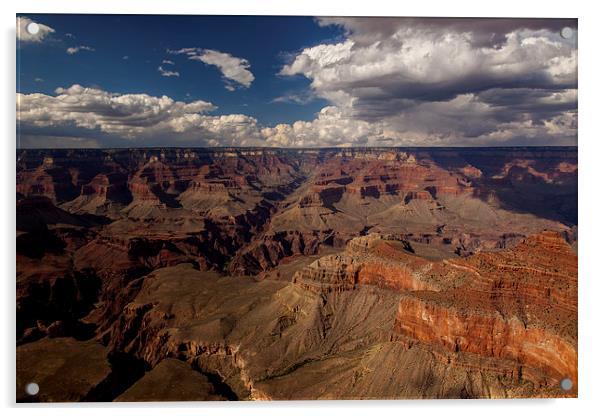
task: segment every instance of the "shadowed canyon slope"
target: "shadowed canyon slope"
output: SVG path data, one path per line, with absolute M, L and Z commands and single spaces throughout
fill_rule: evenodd
M 17 161 L 17 401 L 83 401 L 455 398 L 519 397 L 572 397 L 577 396 L 577 149 L 566 147 L 511 148 L 229 149 L 18 150 Z M 28 398 L 23 387 L 32 380 L 40 385 L 40 395 Z M 573 380 L 573 389 L 564 392 L 558 385 L 564 377 Z M 67 375 L 80 370 L 82 362 L 91 362 L 75 381 Z

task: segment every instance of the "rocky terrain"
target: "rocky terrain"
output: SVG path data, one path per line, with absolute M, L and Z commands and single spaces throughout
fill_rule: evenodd
M 460 398 L 569 397 L 577 396 L 577 149 L 568 147 L 496 148 L 202 149 L 17 150 L 17 401 L 96 401 Z M 31 381 L 40 384 L 40 394 L 28 397 L 24 386 Z M 562 379 L 570 378 L 574 386 L 567 392 L 558 387 Z

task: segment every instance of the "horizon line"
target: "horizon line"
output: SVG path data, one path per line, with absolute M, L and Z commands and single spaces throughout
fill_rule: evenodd
M 504 149 L 527 148 L 578 148 L 578 145 L 501 145 L 499 146 L 360 146 L 338 147 L 334 146 L 316 147 L 284 147 L 262 146 L 157 146 L 125 147 L 64 147 L 56 148 L 34 147 L 28 147 L 16 148 L 17 151 L 34 150 L 50 150 L 54 151 L 65 150 L 95 150 L 99 151 L 106 150 L 135 150 L 146 149 L 150 150 L 155 149 L 207 149 L 218 150 L 241 149 L 264 150 L 288 150 L 292 151 L 297 150 L 376 150 L 399 149 Z

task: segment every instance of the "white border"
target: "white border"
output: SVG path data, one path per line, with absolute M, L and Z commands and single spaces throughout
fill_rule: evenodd
M 121 405 L 97 404 L 72 406 L 58 405 L 42 408 L 46 414 L 78 414 L 83 410 L 92 415 L 139 413 L 141 406 L 145 415 L 164 415 L 167 408 L 180 414 L 197 414 L 204 411 L 212 414 L 236 414 L 240 412 L 266 415 L 296 415 L 341 413 L 347 415 L 364 415 L 374 409 L 385 414 L 442 414 L 450 411 L 471 414 L 504 415 L 531 412 L 559 415 L 600 413 L 602 393 L 600 357 L 602 353 L 601 322 L 602 282 L 602 262 L 598 261 L 602 247 L 601 210 L 602 133 L 599 122 L 602 118 L 601 91 L 599 79 L 602 66 L 600 55 L 602 36 L 601 16 L 594 2 L 559 1 L 553 0 L 538 2 L 522 0 L 507 0 L 496 2 L 457 0 L 440 1 L 332 0 L 228 0 L 195 2 L 183 0 L 92 0 L 76 2 L 69 0 L 6 0 L 1 3 L 2 46 L 3 50 L 1 103 L 2 139 L 2 192 L 6 195 L 2 204 L 1 226 L 2 246 L 0 261 L 6 271 L 2 275 L 2 313 L 4 333 L 0 342 L 2 375 L 0 379 L 1 405 L 11 407 L 8 412 L 40 410 L 14 405 L 15 287 L 14 283 L 15 229 L 15 13 L 225 14 L 250 14 L 332 16 L 434 16 L 511 17 L 579 17 L 579 290 L 579 399 L 551 400 L 458 401 L 320 402 L 219 403 Z

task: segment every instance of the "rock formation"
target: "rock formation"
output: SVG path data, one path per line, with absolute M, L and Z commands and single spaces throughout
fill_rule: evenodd
M 17 154 L 17 397 L 18 401 L 211 400 L 521 397 L 573 397 L 577 395 L 577 156 L 575 148 L 403 149 L 229 149 L 18 150 Z M 79 362 L 92 362 L 77 384 L 64 379 Z M 24 385 L 33 380 L 40 383 L 41 393 L 33 398 L 23 394 Z M 573 380 L 573 390 L 563 392 L 558 384 L 563 377 Z M 175 390 L 167 386 L 181 380 L 185 383 Z

